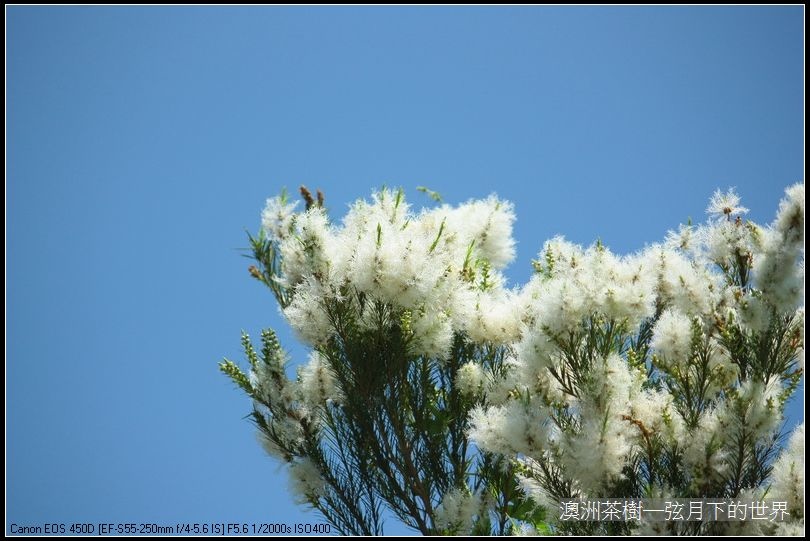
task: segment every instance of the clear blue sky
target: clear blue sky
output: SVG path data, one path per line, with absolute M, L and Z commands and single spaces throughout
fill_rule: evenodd
M 222 356 L 240 360 L 239 333 L 271 326 L 282 329 L 282 340 L 300 356 L 268 293 L 249 277 L 239 249 L 246 245 L 245 229 L 256 231 L 265 198 L 302 183 L 323 189 L 334 215 L 342 215 L 348 203 L 382 184 L 404 186 L 413 202 L 429 202 L 412 188 L 426 184 L 453 203 L 495 192 L 516 203 L 518 258 L 508 273 L 513 284 L 525 281 L 542 242 L 556 233 L 585 244 L 599 237 L 616 252 L 632 251 L 657 240 L 690 216 L 700 220 L 714 188 L 736 186 L 755 221 L 770 222 L 785 186 L 804 178 L 803 8 L 172 8 L 7 7 L 6 423 L 7 531 L 9 524 L 80 521 L 171 523 L 181 521 L 313 522 L 317 517 L 292 504 L 278 466 L 263 454 L 246 419 L 251 404 L 216 369 Z

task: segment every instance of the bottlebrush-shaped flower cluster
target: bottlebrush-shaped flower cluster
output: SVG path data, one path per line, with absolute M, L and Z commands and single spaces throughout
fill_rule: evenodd
M 269 199 L 262 218 L 267 236 L 278 240 L 281 263 L 280 284 L 294 292 L 291 303 L 284 310 L 284 315 L 302 340 L 312 345 L 324 344 L 335 333 L 329 306 L 334 301 L 353 303 L 360 325 L 375 329 L 383 316 L 379 307 L 391 308 L 407 320 L 407 331 L 412 334 L 412 352 L 430 357 L 447 358 L 454 333 L 464 333 L 476 341 L 492 340 L 501 343 L 515 340 L 520 334 L 521 318 L 513 308 L 517 296 L 503 288 L 502 270 L 515 256 L 515 244 L 512 238 L 512 224 L 515 218 L 511 204 L 493 197 L 455 207 L 444 206 L 415 213 L 406 202 L 402 191 L 384 190 L 373 194 L 371 202 L 359 201 L 353 205 L 339 226 L 332 226 L 323 207 L 314 206 L 304 213 L 294 214 L 295 207 L 278 198 Z M 389 323 L 400 325 L 401 321 L 392 319 Z

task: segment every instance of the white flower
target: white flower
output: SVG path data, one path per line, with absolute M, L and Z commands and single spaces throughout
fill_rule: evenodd
M 802 243 L 804 239 L 805 203 L 805 188 L 804 183 L 798 183 L 786 189 L 786 197 L 781 201 L 774 227 L 781 232 L 786 238 L 793 237 L 791 242 Z
M 704 412 L 698 420 L 698 425 L 683 441 L 678 443 L 682 446 L 684 460 L 697 481 L 702 481 L 722 478 L 727 469 L 728 465 L 725 459 L 725 455 L 721 448 L 721 444 L 727 437 L 728 422 L 726 418 L 726 412 L 725 403 L 721 403 L 717 408 Z
M 592 284 L 597 284 L 601 291 L 600 299 L 601 303 L 600 310 L 605 316 L 618 322 L 625 322 L 634 327 L 646 318 L 652 316 L 655 310 L 655 297 L 654 290 L 656 283 L 655 273 L 650 271 L 648 264 L 642 257 L 632 256 L 611 261 L 607 267 L 600 270 L 599 274 L 593 276 Z
M 711 274 L 707 269 L 696 262 L 690 261 L 684 254 L 658 246 L 654 246 L 643 255 L 649 262 L 650 267 L 655 269 L 658 281 L 657 286 L 659 298 L 664 304 L 673 306 L 685 314 L 707 316 L 712 314 L 717 301 L 719 285 L 723 278 Z
M 626 362 L 617 355 L 610 354 L 595 371 L 593 379 L 595 386 L 589 393 L 581 398 L 579 419 L 580 423 L 579 431 L 564 432 L 561 438 L 562 449 L 560 460 L 573 479 L 577 480 L 584 496 L 598 496 L 606 482 L 618 477 L 631 455 L 635 427 L 625 419 L 631 412 L 630 396 L 633 385 L 633 376 L 629 371 Z
M 483 503 L 480 493 L 471 494 L 467 489 L 454 488 L 445 494 L 440 504 L 435 511 L 435 524 L 440 528 L 450 530 L 457 533 L 470 533 L 476 519 L 483 511 Z
M 651 346 L 667 364 L 686 366 L 691 354 L 692 324 L 691 320 L 677 309 L 667 309 L 661 315 L 655 325 Z
M 505 454 L 523 453 L 530 456 L 547 448 L 547 443 L 552 433 L 549 417 L 542 408 L 534 404 L 528 405 L 512 400 L 503 405 L 486 408 L 477 408 L 471 412 L 470 422 L 471 426 L 469 436 L 478 446 L 491 452 Z
M 493 195 L 484 200 L 470 201 L 454 209 L 444 206 L 438 212 L 445 216 L 448 230 L 447 240 L 456 250 L 465 251 L 472 244 L 474 253 L 489 262 L 494 270 L 502 269 L 515 257 L 515 244 L 512 234 L 512 227 L 515 217 L 512 204 Z
M 528 474 L 518 473 L 516 476 L 521 487 L 527 496 L 533 500 L 535 504 L 546 507 L 557 507 L 558 501 L 550 495 L 540 482 L 532 476 L 541 470 L 541 465 L 538 460 L 525 456 L 516 458 L 516 462 L 522 466 L 522 470 Z M 545 463 L 550 461 L 544 457 Z
M 804 246 L 804 184 L 797 184 L 787 190 L 788 197 L 782 200 L 778 215 L 771 228 L 764 235 L 763 252 L 754 265 L 754 273 L 757 285 L 763 292 L 763 300 L 781 312 L 791 311 L 797 307 L 804 295 Z M 796 264 L 800 258 L 802 263 Z
M 709 377 L 707 381 L 706 392 L 706 397 L 713 399 L 721 392 L 732 387 L 739 377 L 739 366 L 733 362 L 727 348 L 720 343 L 716 338 L 710 337 L 708 345 L 708 361 Z
M 325 358 L 316 351 L 310 353 L 309 363 L 299 368 L 299 373 L 300 389 L 305 403 L 312 407 L 322 406 L 328 401 L 332 401 L 339 402 L 341 397 L 334 375 Z
M 268 437 L 264 431 L 258 430 L 256 433 L 256 438 L 266 453 L 274 458 L 280 459 L 284 459 L 285 452 L 273 441 Z
M 296 216 L 294 212 L 298 202 L 290 204 L 284 195 L 267 199 L 265 207 L 261 214 L 262 226 L 269 237 L 280 241 L 288 237 L 292 232 L 294 221 Z
M 455 380 L 456 386 L 463 395 L 476 395 L 481 391 L 485 378 L 484 373 L 480 365 L 475 362 L 467 362 L 458 369 Z
M 754 296 L 750 294 L 743 294 L 738 301 L 737 311 L 740 316 L 741 322 L 750 330 L 754 332 L 761 332 L 765 331 L 770 323 L 770 309 L 765 300 L 760 296 Z
M 254 402 L 254 408 L 259 412 L 263 414 L 270 431 L 274 436 L 283 442 L 283 447 L 290 448 L 299 445 L 303 442 L 303 428 L 300 421 L 306 417 L 308 412 L 303 408 L 297 408 L 292 415 L 285 415 L 279 418 L 271 415 L 263 405 Z M 267 435 L 264 431 L 260 430 L 257 433 L 257 438 L 266 452 L 272 456 L 279 458 L 285 458 L 286 452 L 273 441 Z
M 640 385 L 634 390 L 631 402 L 631 413 L 624 421 L 631 422 L 639 432 L 640 437 L 647 436 L 644 432 L 663 435 L 671 441 L 679 441 L 684 433 L 684 425 L 682 419 L 675 409 L 673 396 L 665 391 L 641 390 Z
M 542 283 L 536 276 L 531 279 L 538 282 L 538 292 L 536 296 L 536 301 L 532 306 L 537 327 L 548 331 L 551 336 L 572 331 L 579 327 L 590 308 L 586 302 L 578 285 L 562 278 L 554 278 Z
M 733 215 L 739 215 L 747 213 L 749 209 L 745 208 L 740 205 L 740 198 L 736 193 L 733 187 L 724 193 L 718 190 L 714 193 L 706 210 L 707 214 L 715 218 L 729 218 Z
M 526 391 L 537 397 L 546 405 L 569 405 L 576 399 L 567 392 L 558 379 L 554 377 L 547 366 L 541 366 L 520 362 L 519 363 L 511 379 L 514 380 L 508 389 L 507 393 L 515 388 Z M 487 398 L 491 401 L 499 399 L 492 396 L 492 391 L 490 391 Z
M 699 228 L 697 234 L 701 237 L 705 250 L 705 255 L 714 262 L 722 266 L 729 267 L 735 263 L 737 257 L 741 256 L 745 257 L 751 250 L 751 236 L 750 231 L 744 224 L 730 221 L 718 221 L 707 226 Z
M 333 327 L 324 303 L 332 294 L 313 277 L 309 276 L 295 288 L 291 303 L 283 310 L 283 314 L 301 340 L 308 344 L 313 345 L 325 343 L 334 332 Z
M 486 397 L 488 402 L 493 405 L 502 405 L 508 402 L 512 401 L 514 390 L 523 387 L 522 375 L 520 361 L 512 356 L 508 356 L 503 361 L 498 376 L 487 375 L 484 388 Z
M 528 310 L 523 316 L 552 336 L 563 334 L 576 330 L 589 315 L 598 314 L 616 322 L 634 326 L 654 313 L 656 296 L 655 291 L 657 283 L 657 265 L 646 256 L 634 255 L 623 257 L 616 256 L 603 246 L 596 245 L 584 250 L 561 239 L 555 239 L 547 243 L 539 259 L 544 265 L 544 273 L 533 277 L 521 295 L 520 303 L 527 304 Z
M 450 318 L 446 313 L 438 307 L 429 306 L 417 311 L 413 314 L 411 326 L 413 334 L 413 339 L 411 344 L 413 353 L 439 359 L 446 359 L 449 355 L 453 337 L 453 330 Z
M 470 339 L 478 343 L 491 342 L 497 344 L 508 344 L 519 338 L 521 330 L 521 315 L 517 300 L 512 292 L 501 290 L 491 291 L 479 292 L 476 297 L 474 313 L 468 316 L 469 319 L 466 326 Z
M 308 277 L 313 277 L 320 281 L 325 282 L 329 275 L 330 267 L 329 251 L 334 244 L 334 239 L 325 211 L 318 207 L 314 207 L 308 211 L 298 216 L 296 220 L 296 234 L 287 237 L 281 242 L 280 249 L 282 260 L 282 273 L 287 285 L 293 287 Z
M 805 483 L 805 438 L 804 422 L 793 431 L 788 444 L 775 463 L 772 472 L 772 483 L 771 490 L 768 495 L 770 499 L 785 501 L 789 504 L 787 508 L 793 512 L 804 512 L 805 501 L 804 497 Z
M 779 378 L 775 376 L 765 383 L 757 380 L 747 380 L 740 386 L 736 399 L 732 400 L 732 404 L 727 413 L 732 429 L 754 434 L 756 438 L 773 435 L 783 420 L 779 410 L 779 396 L 782 390 Z
M 512 536 L 537 536 L 538 534 L 537 530 L 532 525 L 525 523 L 520 523 L 513 526 Z
M 521 340 L 514 346 L 521 366 L 530 367 L 534 369 L 545 369 L 551 365 L 553 358 L 558 352 L 554 344 L 546 334 L 527 327 L 523 332 Z
M 695 248 L 696 240 L 695 227 L 691 225 L 679 225 L 678 231 L 668 231 L 664 245 L 668 248 L 680 250 L 684 252 L 690 252 Z
M 297 459 L 290 464 L 290 487 L 292 491 L 297 497 L 299 503 L 306 503 L 312 499 L 316 499 L 324 493 L 326 485 L 316 465 L 307 457 L 302 457 Z

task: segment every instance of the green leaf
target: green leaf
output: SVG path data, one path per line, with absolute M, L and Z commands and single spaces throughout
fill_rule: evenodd
M 438 192 L 431 190 L 424 186 L 416 186 L 417 191 L 424 193 L 436 202 L 440 203 L 444 202 L 441 196 Z

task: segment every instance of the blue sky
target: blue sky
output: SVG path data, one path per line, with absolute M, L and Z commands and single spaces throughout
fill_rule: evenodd
M 426 184 L 451 203 L 495 193 L 516 203 L 518 256 L 508 273 L 513 284 L 524 282 L 542 242 L 558 233 L 583 244 L 599 238 L 622 254 L 656 241 L 690 216 L 700 221 L 712 191 L 736 185 L 754 221 L 770 222 L 786 185 L 804 179 L 803 7 L 673 8 L 179 8 L 7 7 L 6 319 L 6 525 L 52 522 L 314 522 L 319 518 L 292 504 L 280 467 L 262 453 L 244 416 L 251 405 L 216 369 L 222 356 L 240 360 L 239 333 L 273 325 L 296 356 L 301 357 L 269 294 L 249 277 L 240 249 L 246 245 L 245 229 L 256 232 L 265 198 L 302 183 L 323 189 L 335 217 L 377 185 L 403 186 L 414 204 L 430 202 L 413 188 Z M 791 415 L 803 416 L 798 402 Z

